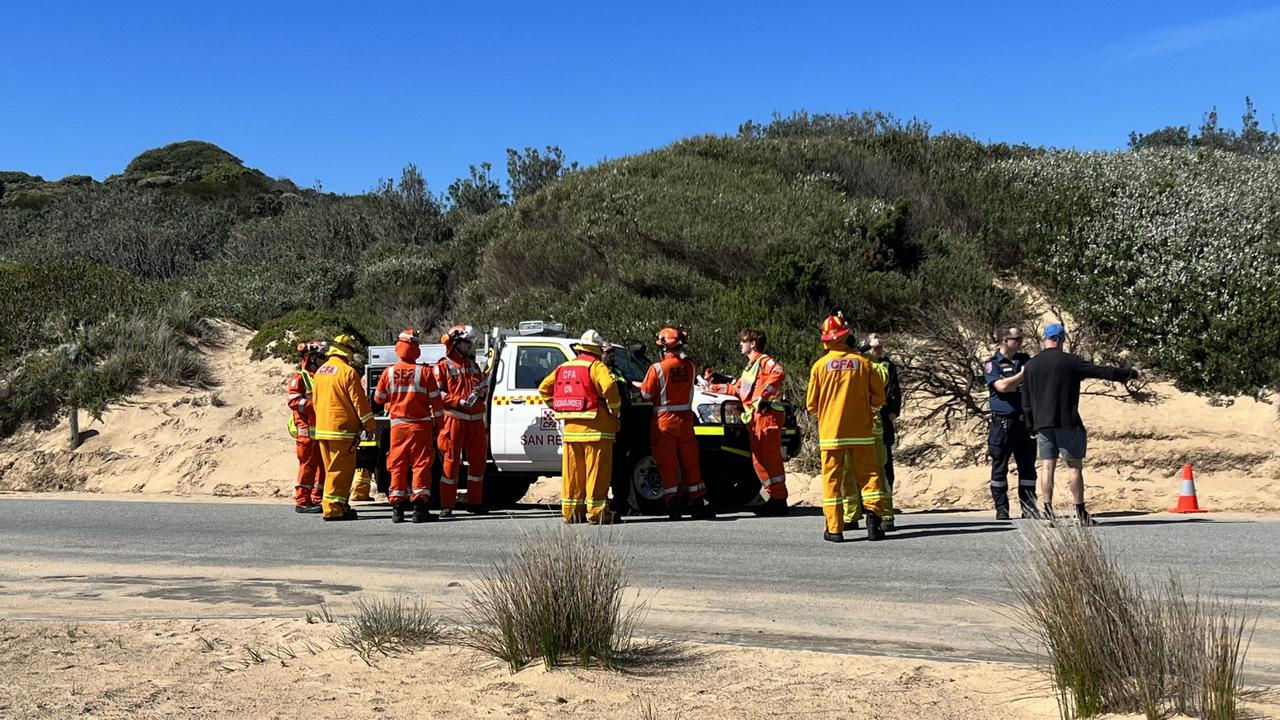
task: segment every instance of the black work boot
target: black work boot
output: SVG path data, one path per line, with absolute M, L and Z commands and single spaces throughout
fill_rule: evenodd
M 1051 505 L 1046 503 L 1043 506 L 1040 512 L 1040 519 L 1045 520 L 1050 527 L 1056 526 L 1057 517 L 1055 514 Z
M 678 497 L 668 501 L 668 518 L 673 521 L 677 521 L 682 519 L 685 503 L 683 497 Z
M 824 541 L 836 543 L 843 543 L 845 540 L 843 533 L 833 533 L 824 531 L 823 538 Z
M 323 517 L 324 521 L 353 521 L 358 519 L 358 515 L 354 509 L 347 507 L 343 515 L 334 517 Z
M 465 507 L 469 513 L 475 515 L 485 515 L 489 513 L 489 509 L 482 504 L 469 504 Z
M 395 524 L 403 523 L 405 519 L 404 503 L 403 502 L 392 505 L 391 522 Z
M 1007 493 L 1007 489 L 999 489 L 992 487 L 991 492 L 996 513 L 996 520 L 1010 520 L 1009 507 L 1009 502 Z
M 1036 508 L 1038 500 L 1036 491 L 1034 487 L 1024 488 L 1019 487 L 1019 498 L 1023 519 L 1034 518 L 1037 516 Z
M 708 520 L 715 519 L 716 515 L 715 511 L 705 497 L 701 497 L 693 503 L 690 513 L 692 519 L 699 520 Z
M 1086 509 L 1085 505 L 1083 503 L 1075 505 L 1075 509 L 1076 519 L 1080 526 L 1085 527 L 1091 527 L 1098 526 L 1099 524 Z
M 449 507 L 445 507 L 440 509 L 439 518 L 444 519 L 451 518 L 454 513 L 454 509 Z
M 415 502 L 412 520 L 413 523 L 417 523 L 432 522 L 437 520 L 437 516 L 431 513 L 427 502 Z M 443 510 L 441 513 L 443 517 Z
M 881 519 L 874 513 L 866 512 L 865 516 L 867 523 L 867 539 L 870 541 L 879 541 L 884 539 L 885 535 L 884 531 L 881 525 Z
M 322 507 L 319 505 L 295 505 L 294 512 L 300 514 L 317 514 L 322 512 Z
M 789 515 L 789 505 L 785 499 L 771 498 L 761 505 L 754 509 L 755 514 L 762 517 L 777 517 Z

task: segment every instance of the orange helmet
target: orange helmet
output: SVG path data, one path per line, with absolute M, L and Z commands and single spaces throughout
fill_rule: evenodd
M 395 347 L 395 351 L 398 357 L 407 362 L 414 362 L 420 355 L 420 347 L 418 337 L 413 329 L 407 329 L 399 333 Z
M 835 314 L 830 316 L 823 321 L 821 328 L 822 333 L 821 338 L 823 342 L 834 341 L 846 337 L 850 333 L 850 329 L 841 312 L 837 311 Z
M 675 349 L 684 346 L 688 341 L 688 334 L 682 329 L 674 327 L 664 327 L 658 332 L 657 337 L 656 344 L 661 347 L 667 350 Z

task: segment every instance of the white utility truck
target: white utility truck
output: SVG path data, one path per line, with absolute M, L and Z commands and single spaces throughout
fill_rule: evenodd
M 497 508 L 518 502 L 538 477 L 560 475 L 562 429 L 537 392 L 538 384 L 558 366 L 576 355 L 570 346 L 575 342 L 558 322 L 528 321 L 513 329 L 495 327 L 477 345 L 476 360 L 489 376 L 490 391 L 486 411 L 489 434 L 489 456 L 485 482 L 485 504 Z M 697 390 L 693 398 L 701 458 L 701 468 L 712 503 L 721 509 L 754 503 L 761 489 L 751 464 L 746 426 L 741 422 L 742 405 L 736 397 Z M 641 399 L 635 384 L 643 379 L 649 360 L 617 348 L 617 365 L 628 380 L 621 428 L 615 445 L 614 464 L 615 488 L 625 476 L 630 506 L 639 513 L 663 514 L 661 478 L 649 447 L 649 430 L 653 404 Z M 373 467 L 379 491 L 385 493 L 390 482 L 384 460 L 389 440 L 389 422 L 384 410 L 374 403 L 379 428 L 376 452 L 370 447 L 360 465 Z M 364 375 L 371 395 L 382 372 L 397 361 L 393 346 L 370 346 Z M 793 457 L 799 450 L 801 438 L 789 403 L 783 442 L 785 457 Z M 418 363 L 432 365 L 444 356 L 444 345 L 423 343 Z M 433 488 L 438 484 L 441 463 L 433 464 Z

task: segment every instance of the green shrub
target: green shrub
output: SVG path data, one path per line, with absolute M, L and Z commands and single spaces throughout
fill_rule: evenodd
M 465 610 L 469 625 L 459 642 L 505 661 L 513 673 L 538 659 L 548 668 L 571 662 L 585 667 L 593 662 L 614 670 L 628 664 L 632 633 L 643 607 L 624 608 L 623 593 L 628 584 L 625 560 L 599 533 L 592 537 L 562 529 L 558 532 L 527 537 L 513 555 L 497 562 L 468 595 Z
M 371 664 L 371 658 L 376 654 L 387 656 L 401 652 L 410 652 L 440 641 L 443 635 L 442 624 L 423 599 L 387 598 L 357 599 L 354 615 L 343 622 L 334 642 L 336 646 L 353 650 L 367 663 Z
M 368 343 L 347 315 L 336 311 L 320 310 L 295 310 L 263 324 L 248 344 L 252 359 L 259 360 L 269 357 L 275 357 L 290 361 L 296 360 L 296 343 L 313 339 L 332 339 L 337 333 L 354 333 L 363 345 Z
M 82 261 L 0 265 L 0 316 L 6 319 L 0 326 L 0 357 L 7 358 L 19 353 L 32 351 L 59 342 L 49 321 L 64 316 L 84 325 L 94 325 L 111 314 L 126 315 L 147 310 L 159 304 L 162 294 L 158 289 L 140 281 L 125 272 Z
M 195 344 L 210 335 L 211 327 L 196 313 L 196 304 L 187 296 L 178 296 L 162 307 L 138 312 L 130 316 L 110 314 L 90 324 L 66 315 L 49 320 L 49 335 L 59 342 L 22 355 L 0 382 L 0 435 L 9 435 L 25 422 L 33 422 L 39 429 L 53 426 L 68 408 L 82 408 L 98 419 L 109 403 L 135 391 L 141 383 L 199 386 L 213 385 L 214 380 Z

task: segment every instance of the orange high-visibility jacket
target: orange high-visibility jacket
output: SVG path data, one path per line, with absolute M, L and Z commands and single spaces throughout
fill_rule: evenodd
M 441 394 L 444 413 L 458 419 L 480 421 L 485 419 L 486 376 L 480 369 L 474 359 L 451 353 L 436 363 L 433 368 L 434 378 Z M 467 399 L 473 399 L 472 405 L 467 404 Z
M 617 385 L 608 367 L 592 355 L 580 354 L 576 359 L 565 362 L 557 368 L 576 365 L 588 367 L 591 381 L 600 400 L 597 407 L 588 411 L 556 413 L 557 419 L 564 421 L 563 438 L 565 442 L 589 442 L 601 440 L 613 440 L 620 426 L 621 400 Z M 553 371 L 540 383 L 538 391 L 547 407 L 551 407 L 555 391 L 555 383 L 557 372 Z
M 372 410 L 358 374 L 344 358 L 333 354 L 313 375 L 313 397 L 316 423 L 312 437 L 321 440 L 355 439 L 362 429 L 372 432 L 376 427 Z
M 315 413 L 312 401 L 311 375 L 304 370 L 301 370 L 290 377 L 287 388 L 287 403 L 292 412 L 296 430 L 299 437 L 311 437 L 311 429 L 314 425 Z
M 769 355 L 762 353 L 753 353 L 747 366 L 737 380 L 730 383 L 711 383 L 708 388 L 711 392 L 736 395 L 743 403 L 744 408 L 768 410 L 785 410 L 778 399 L 782 391 L 785 374 L 781 365 Z M 759 407 L 753 405 L 759 400 Z
M 693 361 L 685 357 L 668 353 L 662 360 L 650 366 L 640 387 L 642 397 L 654 403 L 655 419 L 660 427 L 666 428 L 668 423 L 677 421 L 692 422 L 694 418 L 693 409 L 691 404 L 694 386 L 695 367 Z
M 877 408 L 885 402 L 884 384 L 870 359 L 850 350 L 833 348 L 830 343 L 828 352 L 811 367 L 807 397 L 808 410 L 818 417 L 819 449 L 830 449 L 862 445 L 874 446 L 873 418 Z
M 401 360 L 380 375 L 374 396 L 376 402 L 385 406 L 389 416 L 391 426 L 412 422 L 427 424 L 436 422 L 443 414 L 441 396 L 430 368 L 422 365 Z

